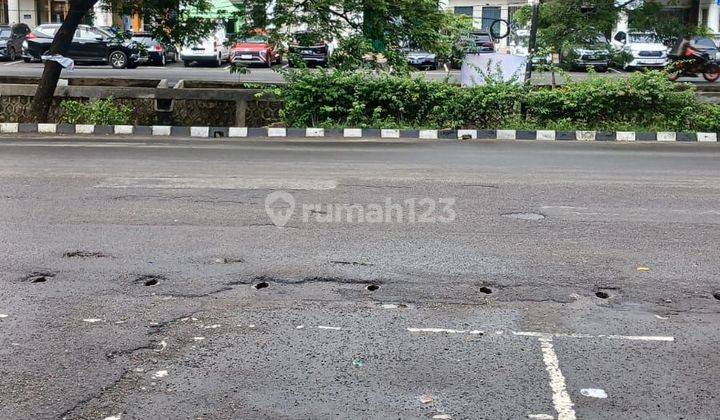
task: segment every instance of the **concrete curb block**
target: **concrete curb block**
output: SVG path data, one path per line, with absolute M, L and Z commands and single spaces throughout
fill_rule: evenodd
M 659 132 L 655 133 L 637 132 L 556 131 L 552 130 L 529 131 L 525 130 L 478 130 L 472 129 L 450 130 L 438 130 L 422 129 L 418 130 L 354 128 L 336 129 L 312 128 L 285 128 L 279 127 L 261 128 L 196 126 L 190 127 L 168 126 L 140 126 L 122 125 L 108 126 L 57 124 L 0 123 L 0 134 L 44 134 L 67 135 L 89 135 L 155 137 L 169 138 L 188 137 L 195 139 L 230 138 L 286 138 L 290 139 L 305 138 L 337 138 L 358 139 L 363 138 L 425 140 L 498 140 L 573 141 L 622 142 L 687 142 L 718 143 L 719 133 L 687 132 Z

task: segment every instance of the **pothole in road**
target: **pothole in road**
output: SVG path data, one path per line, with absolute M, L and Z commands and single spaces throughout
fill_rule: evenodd
M 257 290 L 263 289 L 269 287 L 269 283 L 263 281 L 261 282 L 255 283 L 252 287 Z
M 109 256 L 101 252 L 85 251 L 79 250 L 68 252 L 63 254 L 63 258 L 105 258 Z
M 545 219 L 547 217 L 544 215 L 539 213 L 523 212 L 513 212 L 509 213 L 505 213 L 501 215 L 504 217 L 514 219 L 530 221 L 537 221 Z
M 135 284 L 141 284 L 147 287 L 158 285 L 162 281 L 168 280 L 165 276 L 157 275 L 144 275 L 135 279 Z
M 370 284 L 366 286 L 366 290 L 373 292 L 379 290 L 380 286 L 381 285 L 374 284 Z
M 718 291 L 714 293 L 713 296 L 716 300 L 720 300 L 720 291 Z
M 484 294 L 488 295 L 493 293 L 492 289 L 486 286 L 482 286 L 484 287 L 480 287 L 479 291 Z
M 51 272 L 32 272 L 23 279 L 23 281 L 33 283 L 44 283 L 56 276 L 56 274 Z
M 602 291 L 597 291 L 595 294 L 596 297 L 602 299 L 607 299 L 611 296 L 610 295 L 608 292 L 604 291 L 600 290 Z

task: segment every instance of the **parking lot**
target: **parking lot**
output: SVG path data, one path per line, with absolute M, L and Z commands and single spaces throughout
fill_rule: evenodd
M 218 68 L 193 64 L 190 68 L 185 68 L 182 63 L 170 63 L 166 67 L 152 66 L 142 66 L 136 69 L 115 70 L 109 66 L 87 65 L 78 65 L 74 71 L 63 70 L 63 77 L 91 77 L 137 79 L 167 79 L 169 83 L 175 83 L 180 80 L 227 81 L 241 81 L 267 83 L 279 82 L 283 80 L 282 75 L 273 69 L 258 67 L 251 67 L 249 74 L 231 74 L 228 65 Z M 25 63 L 21 61 L 13 62 L 0 62 L 0 75 L 15 76 L 30 76 L 39 77 L 42 73 L 44 66 L 40 63 Z M 417 74 L 432 80 L 443 80 L 449 75 L 444 70 L 416 72 Z M 593 73 L 592 77 L 625 77 L 630 73 L 625 73 L 614 70 L 604 73 Z M 533 79 L 535 83 L 546 84 L 550 83 L 551 77 L 549 73 L 536 73 Z M 569 72 L 567 74 L 571 80 L 579 80 L 592 76 L 586 72 Z M 451 70 L 449 74 L 451 81 L 459 82 L 460 70 Z M 698 78 L 694 79 L 684 78 L 680 81 L 690 81 L 700 83 L 707 83 Z M 562 83 L 566 80 L 561 74 L 556 77 L 558 83 Z

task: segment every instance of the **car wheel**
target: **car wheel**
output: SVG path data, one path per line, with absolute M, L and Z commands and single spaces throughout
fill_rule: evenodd
M 23 60 L 25 63 L 31 63 L 32 61 L 32 59 L 27 57 L 24 57 Z
M 123 69 L 128 67 L 128 58 L 126 54 L 122 51 L 117 50 L 110 53 L 109 57 L 109 61 L 112 67 L 116 69 Z
M 183 63 L 184 67 L 190 67 L 191 63 L 189 60 L 183 60 Z

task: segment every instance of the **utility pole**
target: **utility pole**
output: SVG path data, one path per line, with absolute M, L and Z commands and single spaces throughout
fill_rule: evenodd
M 532 75 L 533 66 L 532 62 L 536 52 L 537 36 L 539 14 L 540 0 L 528 0 L 532 8 L 530 35 L 528 46 L 528 62 L 526 66 L 525 81 L 527 84 L 530 80 Z

